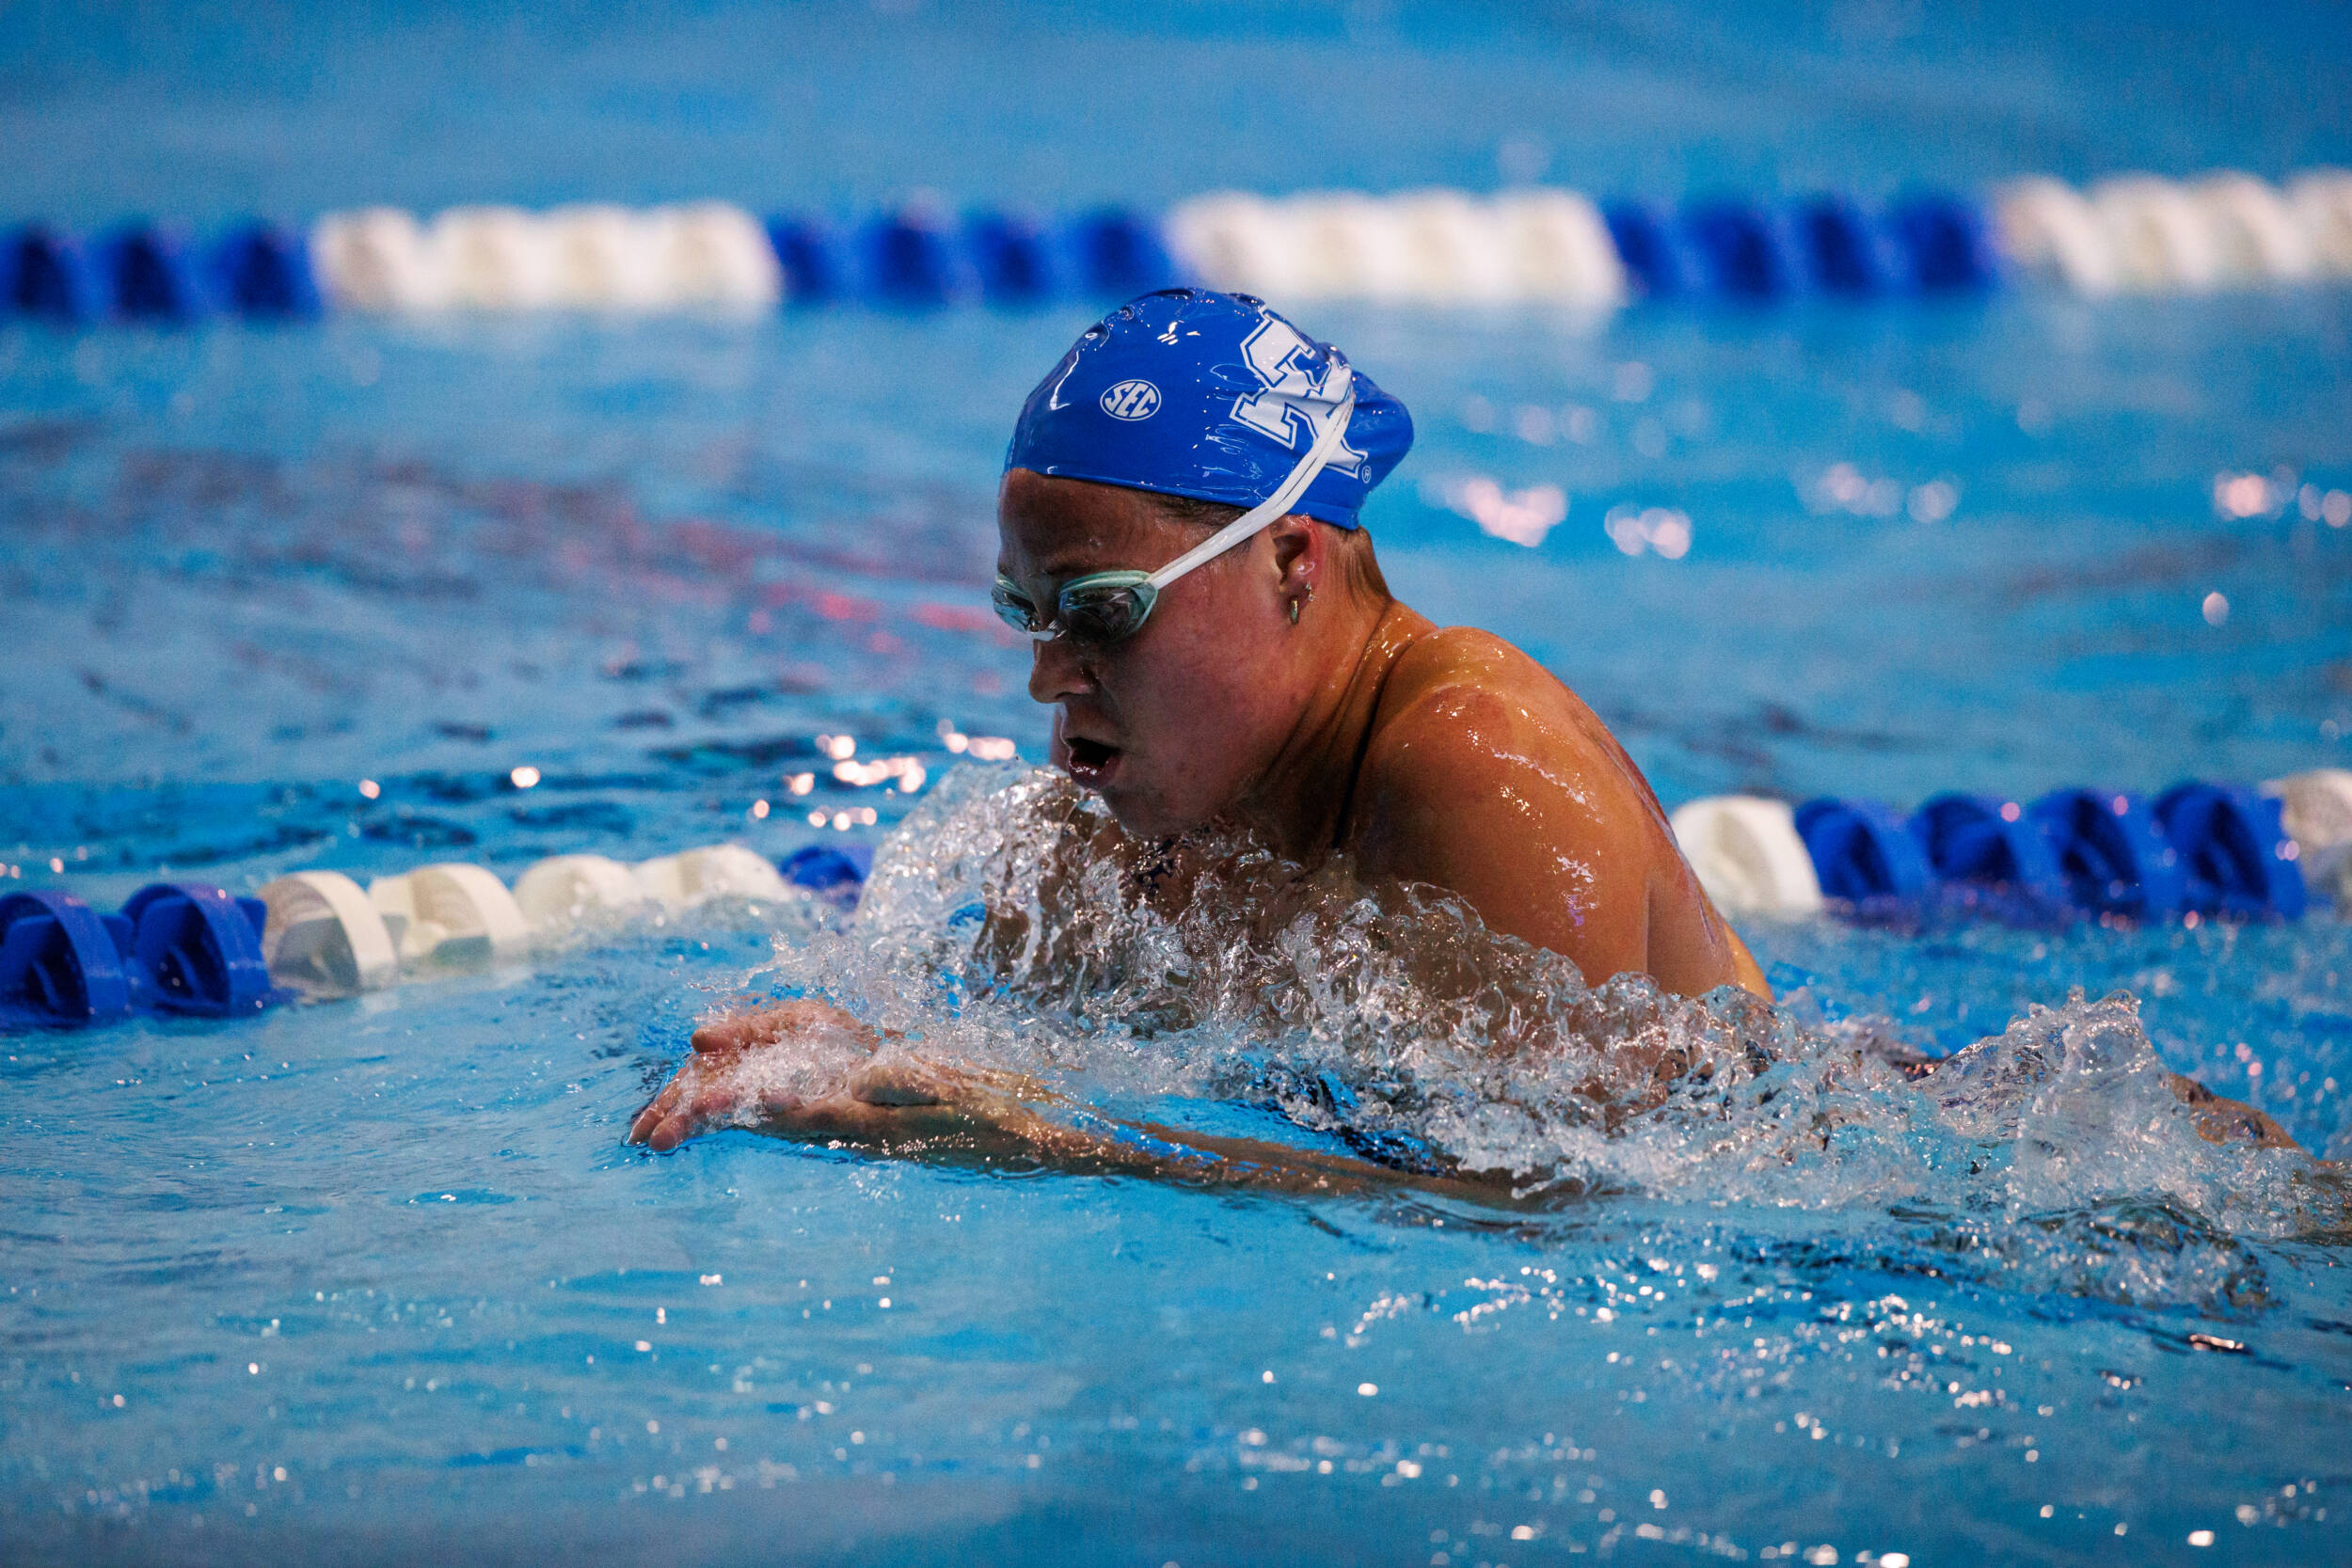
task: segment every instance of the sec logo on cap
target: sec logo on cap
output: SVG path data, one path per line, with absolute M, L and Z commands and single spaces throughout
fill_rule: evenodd
M 1148 419 L 1158 410 L 1162 401 L 1159 389 L 1149 380 L 1130 379 L 1114 384 L 1103 393 L 1099 403 L 1104 412 L 1115 418 L 1130 421 Z

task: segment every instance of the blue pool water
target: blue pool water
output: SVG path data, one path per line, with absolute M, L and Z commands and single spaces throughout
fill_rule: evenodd
M 1498 1078 L 1332 936 L 1263 1015 L 1198 1001 L 1184 1027 L 1131 1033 L 1141 993 L 996 1001 L 954 990 L 952 850 L 1027 840 L 1017 769 L 951 773 L 942 726 L 1042 749 L 1021 648 L 984 616 L 993 479 L 1011 410 L 1086 318 L 1073 311 L 646 322 L 338 320 L 293 330 L 0 332 L 0 861 L 109 906 L 165 868 L 243 889 L 305 865 L 374 874 L 460 857 L 511 875 L 544 853 L 885 840 L 884 879 L 862 925 L 810 908 L 711 911 L 340 1004 L 6 1039 L 0 1092 L 0 1540 L 23 1561 L 804 1560 L 1538 1563 L 1568 1560 L 2326 1562 L 2352 1560 L 2352 1303 L 2343 1189 L 2298 1156 L 2207 1148 L 2158 1115 L 2157 1061 L 2269 1110 L 2313 1153 L 2352 1154 L 2352 925 L 1871 928 L 1820 920 L 1744 927 L 1788 999 L 1769 1069 L 1602 1137 L 1570 1114 L 1559 1062 Z M 1416 409 L 1421 443 L 1368 515 L 1391 582 L 1435 618 L 1488 626 L 1541 657 L 1612 721 L 1668 802 L 1731 788 L 1883 795 L 2249 778 L 2352 760 L 2352 531 L 2304 516 L 2301 490 L 2352 489 L 2352 294 L 2089 304 L 2023 293 L 1936 309 L 1629 312 L 1608 322 L 1320 309 L 1306 318 Z M 1949 179 L 2352 161 L 2340 82 L 2352 46 L 2326 10 L 1936 13 L 1869 4 L 1724 22 L 1677 10 L 1194 8 L 1121 26 L 1063 12 L 644 10 L 574 28 L 384 8 L 340 21 L 11 12 L 0 123 L 53 150 L 0 168 L 0 207 L 72 218 L 476 198 L 862 201 L 911 186 L 1041 200 L 1491 179 L 1506 141 L 1590 189 Z M 1593 1192 L 1507 1218 L 1438 1201 L 1254 1199 L 1118 1180 L 880 1164 L 728 1132 L 656 1160 L 620 1143 L 697 1014 L 740 990 L 809 986 L 1127 1114 L 1325 1148 L 1392 1131 Z M 783 791 L 825 733 L 928 765 L 921 794 L 820 784 L 811 800 L 879 819 L 838 834 Z M 1487 536 L 1454 506 L 1475 479 L 1564 491 L 1567 516 L 1532 548 Z M 1606 527 L 1622 507 L 1682 515 L 1689 553 L 1626 555 Z M 1971 1055 L 1972 1075 L 1931 1096 L 1880 1063 L 1873 1043 Z M 1336 135 L 1308 80 L 1393 105 L 1378 135 Z M 1106 916 L 1092 940 L 1216 954 L 1212 930 L 1138 931 Z M 2251 474 L 2264 504 L 2222 517 L 2216 483 Z

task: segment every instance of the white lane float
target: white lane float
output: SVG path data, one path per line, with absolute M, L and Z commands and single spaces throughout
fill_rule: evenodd
M 1995 192 L 1993 206 L 1995 230 L 2000 249 L 2012 264 L 2026 272 L 2062 284 L 2076 293 L 2092 295 L 2111 293 L 2119 287 L 2119 270 L 2106 226 L 2084 197 L 2060 182 L 2044 177 L 2030 177 L 2010 182 Z
M 745 210 L 720 201 L 643 209 L 585 203 L 537 213 L 512 206 L 483 205 L 450 208 L 423 225 L 406 212 L 385 207 L 326 215 L 311 230 L 311 265 L 326 299 L 335 309 L 366 311 L 426 311 L 453 308 L 487 311 L 555 309 L 633 312 L 703 309 L 753 309 L 773 307 L 784 295 L 784 274 L 763 226 Z
M 1625 270 L 1598 207 L 1580 193 L 1555 189 L 1534 189 L 1501 196 L 1492 203 L 1518 297 L 1586 308 L 1610 308 L 1623 303 L 1628 295 Z
M 1409 269 L 1406 238 L 1393 205 L 1358 194 L 1342 192 L 1294 198 L 1271 231 L 1275 241 L 1289 247 L 1282 263 L 1296 269 L 1284 297 L 1353 297 L 1392 302 L 1414 298 L 1417 286 Z
M 2225 171 L 2199 179 L 2188 190 L 2203 213 L 2224 271 L 2231 282 L 2243 286 L 2268 280 L 2301 282 L 2316 277 L 2319 268 L 2312 238 L 2300 214 L 2277 188 L 2243 173 Z
M 1302 247 L 1294 240 L 1292 214 L 1282 206 L 1245 193 L 1213 194 L 1183 203 L 1169 214 L 1166 228 L 1170 255 L 1186 273 L 1216 286 L 1275 298 L 1293 298 L 1303 278 Z
M 465 965 L 510 956 L 534 942 L 559 938 L 586 927 L 609 928 L 659 910 L 684 911 L 722 898 L 779 901 L 808 895 L 794 888 L 767 859 L 740 845 L 717 843 L 631 864 L 595 854 L 560 854 L 527 866 L 510 892 L 495 874 L 479 865 L 449 862 L 372 880 L 365 891 L 341 872 L 307 871 L 281 876 L 260 890 L 268 913 L 262 943 L 272 978 L 312 996 L 344 996 L 393 984 L 405 967 Z
M 717 898 L 782 899 L 793 896 L 793 891 L 771 863 L 741 845 L 717 844 L 642 862 L 633 869 L 633 879 L 642 895 L 670 909 L 687 909 Z
M 2122 288 L 2143 293 L 2205 293 L 2219 287 L 2224 279 L 2220 249 L 2206 213 L 2185 188 L 2153 176 L 2137 175 L 2109 179 L 2091 188 L 2090 203 L 2106 233 Z
M 2296 845 L 2299 867 L 2309 887 L 2334 899 L 2340 913 L 2352 913 L 2352 770 L 2321 768 L 2264 784 L 2263 793 L 2280 800 L 2283 827 Z
M 715 200 L 656 210 L 663 233 L 660 251 L 668 281 L 667 305 L 683 308 L 705 307 L 755 309 L 773 307 L 785 296 L 785 277 L 771 241 L 758 220 L 743 209 Z
M 334 309 L 368 312 L 421 311 L 443 309 L 450 299 L 438 252 L 412 214 L 398 209 L 380 207 L 326 215 L 311 230 L 310 252 L 314 277 L 326 303 Z
M 654 309 L 668 304 L 672 291 L 663 250 L 667 236 L 657 217 L 617 205 L 600 204 L 559 208 L 537 219 L 551 272 L 549 303 L 579 309 Z
M 611 205 L 587 205 L 553 210 L 539 220 L 554 272 L 553 304 L 584 310 L 651 311 L 707 307 L 761 309 L 777 305 L 783 294 L 783 275 L 764 229 L 749 214 L 723 202 L 639 210 Z
M 1183 203 L 1168 215 L 1166 229 L 1171 254 L 1187 272 L 1212 285 L 1282 300 L 1352 299 L 1461 305 L 1546 304 L 1608 309 L 1626 296 L 1625 271 L 1597 207 L 1581 193 L 1535 188 L 1479 198 L 1455 190 L 1434 188 L 1380 198 L 1354 193 L 1312 193 L 1278 199 L 1224 192 Z
M 316 997 L 346 996 L 389 986 L 398 978 L 401 965 L 399 950 L 381 911 L 353 879 L 338 872 L 314 870 L 288 874 L 262 886 L 258 895 L 268 910 L 261 948 L 272 980 Z
M 1710 898 L 1724 911 L 1802 915 L 1820 911 L 1824 900 L 1812 857 L 1796 828 L 1792 807 L 1786 801 L 1750 796 L 1724 796 L 1693 800 L 1674 812 L 1669 821 L 1680 849 Z
M 1514 300 L 1515 272 L 1491 204 L 1477 201 L 1457 191 L 1438 189 L 1409 193 L 1394 199 L 1406 233 L 1413 298 L 1439 304 L 1501 305 Z
M 569 302 L 562 295 L 560 261 L 549 227 L 533 214 L 514 206 L 456 206 L 436 216 L 428 232 L 447 281 L 449 303 L 461 308 L 496 311 L 543 309 Z
M 2323 168 L 2296 176 L 2283 190 L 2240 171 L 2221 171 L 2182 182 L 2139 173 L 2104 180 L 2084 193 L 2045 176 L 2014 180 L 1994 190 L 1992 208 L 2001 251 L 2014 266 L 2091 296 L 2115 293 L 2185 293 L 2308 283 L 2326 277 L 2352 277 L 2352 172 Z
M 102 914 L 64 890 L 34 890 L 0 897 L 0 1027 L 79 1026 L 151 1009 L 215 1016 L 246 1012 L 300 996 L 319 1000 L 347 997 L 444 970 L 513 958 L 583 931 L 608 933 L 635 918 L 660 927 L 669 914 L 723 900 L 740 902 L 756 918 L 770 906 L 814 900 L 847 908 L 866 871 L 867 858 L 854 847 L 805 847 L 787 863 L 790 875 L 742 845 L 718 843 L 631 865 L 593 854 L 553 856 L 524 870 L 514 892 L 485 866 L 449 862 L 374 879 L 365 889 L 339 871 L 309 870 L 285 874 L 244 899 L 208 884 L 157 883 L 134 895 L 119 915 Z M 202 984 L 159 983 L 167 958 L 179 975 L 208 974 Z M 180 949 L 211 953 L 210 962 L 184 958 Z M 124 971 L 137 964 L 135 989 Z
M 2318 169 L 2302 174 L 2290 182 L 2285 192 L 2312 246 L 2315 264 L 2323 274 L 2340 278 L 2352 277 L 2352 172 L 2341 169 Z
M 383 916 L 405 963 L 478 963 L 506 956 L 526 944 L 531 927 L 505 884 L 485 867 L 462 863 L 440 863 L 398 876 L 374 879 L 368 886 L 368 897 Z
M 645 903 L 648 895 L 639 886 L 630 866 L 607 857 L 590 854 L 567 854 L 547 858 L 529 866 L 514 884 L 515 900 L 532 928 L 544 933 L 566 931 L 597 920 L 611 920 Z

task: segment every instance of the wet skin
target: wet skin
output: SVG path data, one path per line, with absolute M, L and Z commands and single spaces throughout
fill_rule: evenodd
M 1349 568 L 1368 539 L 1294 515 L 1168 586 L 1139 633 L 1105 647 L 1056 639 L 1035 643 L 1029 694 L 1055 708 L 1051 761 L 1102 798 L 1128 834 L 1161 841 L 1219 819 L 1237 820 L 1300 864 L 1344 852 L 1360 877 L 1431 883 L 1463 897 L 1492 928 L 1562 954 L 1594 982 L 1631 971 L 1686 997 L 1731 985 L 1772 999 L 1756 963 L 1713 909 L 1678 852 L 1655 795 L 1606 727 L 1564 684 L 1510 644 L 1474 628 L 1438 628 Z M 817 1029 L 856 1029 L 870 1048 L 886 1043 L 838 1010 L 804 1001 L 739 1013 L 695 1034 L 694 1054 L 632 1126 L 630 1139 L 664 1151 L 697 1132 L 755 1114 L 770 1131 L 905 1153 L 987 1160 L 1015 1157 L 1060 1165 L 1304 1190 L 1368 1190 L 1406 1180 L 1377 1166 L 1255 1144 L 1134 1128 L 1126 1137 L 1076 1130 L 1032 1108 L 1053 1098 L 1033 1082 L 884 1054 L 821 1102 L 759 1101 L 741 1088 L 743 1061 Z M 1093 572 L 1166 563 L 1204 536 L 1142 492 L 1012 470 L 999 492 L 1000 569 L 1035 604 L 1051 604 L 1061 582 Z M 1476 1179 L 1445 1186 L 1504 1198 L 1508 1184 Z
M 1311 863 L 1336 848 L 1351 855 L 1360 877 L 1434 883 L 1465 898 L 1490 927 L 1563 954 L 1594 983 L 1631 971 L 1686 996 L 1735 983 L 1770 999 L 1760 972 L 1711 907 L 1680 856 L 1654 794 L 1603 724 L 1557 678 L 1503 641 L 1471 628 L 1441 629 L 1392 598 L 1357 586 L 1339 557 L 1368 543 L 1304 516 L 1291 516 L 1168 588 L 1138 635 L 1103 649 L 1058 640 L 1037 644 L 1029 692 L 1056 708 L 1052 761 L 1101 795 L 1125 830 L 1140 838 L 1169 837 L 1225 815 L 1240 819 L 1293 860 Z M 1200 526 L 1172 520 L 1144 493 L 1013 470 L 1000 494 L 1000 570 L 1041 604 L 1064 581 L 1089 572 L 1170 560 L 1199 539 Z

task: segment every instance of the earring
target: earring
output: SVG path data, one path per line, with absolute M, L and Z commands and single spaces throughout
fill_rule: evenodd
M 1295 626 L 1299 623 L 1301 609 L 1301 600 L 1295 597 L 1289 601 L 1289 620 L 1291 625 Z

